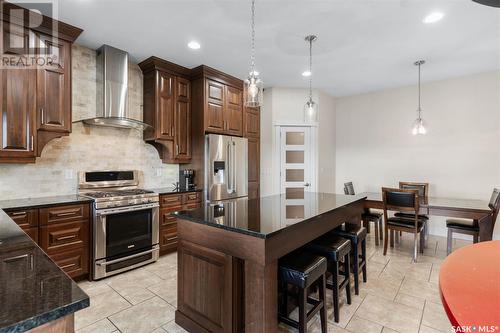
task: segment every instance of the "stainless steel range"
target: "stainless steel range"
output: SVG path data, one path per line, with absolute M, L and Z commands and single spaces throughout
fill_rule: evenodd
M 93 279 L 99 279 L 156 261 L 159 256 L 159 194 L 138 188 L 138 171 L 92 171 L 92 172 L 79 172 L 79 194 L 94 199 L 93 244 Z

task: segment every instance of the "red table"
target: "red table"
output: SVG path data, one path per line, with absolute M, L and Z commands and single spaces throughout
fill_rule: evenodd
M 440 268 L 439 285 L 442 302 L 452 326 L 471 327 L 473 332 L 500 332 L 500 241 L 489 241 L 475 244 L 458 249 L 448 256 Z

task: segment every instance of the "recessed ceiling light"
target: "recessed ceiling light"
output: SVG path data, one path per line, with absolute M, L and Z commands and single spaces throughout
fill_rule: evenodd
M 302 76 L 307 77 L 311 76 L 312 73 L 308 70 L 307 70 L 303 72 L 302 75 Z
M 188 47 L 195 50 L 200 49 L 201 45 L 197 42 L 195 41 L 191 41 L 187 44 L 188 46 Z
M 444 16 L 445 15 L 441 12 L 432 12 L 423 19 L 423 23 L 424 23 L 428 24 L 437 22 L 441 20 Z

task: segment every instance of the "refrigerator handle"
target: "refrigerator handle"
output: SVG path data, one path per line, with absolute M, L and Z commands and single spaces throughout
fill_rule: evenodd
M 234 141 L 232 141 L 232 148 L 233 150 L 231 155 L 232 159 L 233 159 L 231 163 L 232 169 L 231 175 L 232 177 L 232 183 L 231 187 L 232 189 L 232 193 L 236 193 L 237 192 L 236 183 L 236 151 L 236 145 Z
M 227 165 L 228 163 L 227 170 L 227 192 L 229 193 L 233 193 L 232 184 L 233 165 L 232 160 L 231 141 L 229 141 L 227 145 Z

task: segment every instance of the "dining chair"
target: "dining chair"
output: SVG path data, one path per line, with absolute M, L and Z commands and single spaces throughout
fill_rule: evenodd
M 424 199 L 426 201 L 428 198 L 429 183 L 417 182 L 409 182 L 399 181 L 399 189 L 414 189 L 418 190 L 420 200 Z M 408 214 L 403 212 L 399 212 L 394 215 L 400 217 L 407 217 L 412 218 L 412 214 Z M 427 242 L 428 232 L 428 222 L 424 225 L 424 231 L 425 239 Z M 429 220 L 428 215 L 423 214 L 419 214 L 419 217 L 427 221 Z
M 413 260 L 417 262 L 418 243 L 419 233 L 420 235 L 420 252 L 423 253 L 425 239 L 423 232 L 422 233 L 426 220 L 418 216 L 420 201 L 417 189 L 410 189 L 390 188 L 382 187 L 382 194 L 384 210 L 385 225 L 384 232 L 384 250 L 383 254 L 386 255 L 387 251 L 389 232 L 398 232 L 400 231 L 414 234 L 414 239 Z M 407 213 L 409 217 L 394 216 L 390 217 L 388 215 L 388 211 L 393 211 Z M 391 235 L 391 244 L 393 244 L 393 240 Z
M 382 219 L 384 214 L 385 213 L 376 209 L 372 209 L 370 208 L 364 212 L 361 216 L 361 220 L 363 221 L 363 225 L 368 233 L 370 233 L 370 222 L 373 222 L 375 227 L 375 245 L 378 246 L 379 244 L 379 239 L 381 240 L 383 239 L 382 232 L 382 227 L 383 223 Z M 355 195 L 353 182 L 348 182 L 344 184 L 344 194 L 349 195 Z
M 471 235 L 473 236 L 473 243 L 477 243 L 479 240 L 479 221 L 477 220 L 454 218 L 446 220 L 446 224 L 448 229 L 447 238 L 447 254 L 450 254 L 452 251 L 452 247 L 453 233 L 457 233 Z M 492 223 L 491 229 L 493 232 L 494 225 L 496 221 L 500 207 L 500 190 L 497 188 L 495 188 L 491 196 L 489 203 L 489 207 L 492 211 L 491 219 L 490 223 Z

